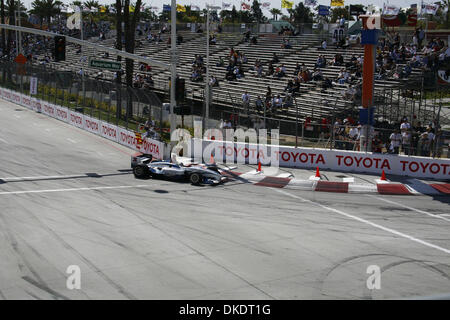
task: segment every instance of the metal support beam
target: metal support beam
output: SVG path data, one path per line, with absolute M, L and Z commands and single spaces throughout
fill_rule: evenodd
M 0 29 L 4 29 L 8 30 L 25 32 L 48 37 L 65 36 L 67 42 L 73 43 L 88 47 L 93 48 L 99 51 L 103 51 L 107 52 L 111 54 L 120 56 L 124 58 L 128 58 L 136 61 L 145 63 L 153 66 L 157 66 L 167 70 L 171 69 L 169 64 L 151 59 L 134 54 L 101 45 L 84 40 L 79 39 L 55 33 L 32 28 L 21 27 L 12 25 L 0 24 Z

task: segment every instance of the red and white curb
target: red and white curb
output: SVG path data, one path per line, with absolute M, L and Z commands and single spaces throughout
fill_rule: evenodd
M 401 183 L 392 182 L 384 180 L 376 180 L 374 184 L 356 184 L 351 180 L 339 182 L 335 181 L 326 181 L 322 180 L 318 177 L 313 176 L 308 180 L 295 179 L 289 174 L 283 174 L 275 176 L 266 175 L 255 170 L 244 173 L 229 171 L 225 173 L 228 177 L 251 183 L 258 186 L 277 188 L 299 189 L 300 190 L 325 192 L 344 193 L 358 193 L 360 194 L 375 193 L 387 195 L 450 195 L 450 183 L 438 183 L 429 184 L 426 191 L 421 190 L 419 191 L 410 185 Z

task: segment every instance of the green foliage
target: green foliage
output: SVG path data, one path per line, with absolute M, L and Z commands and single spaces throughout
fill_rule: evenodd
M 60 7 L 63 3 L 61 1 L 55 0 L 35 0 L 30 4 L 32 5 L 32 9 L 30 11 L 31 14 L 34 14 L 38 16 L 41 20 L 41 25 L 43 21 L 45 18 L 47 22 L 49 24 L 50 24 L 51 18 L 61 13 L 60 8 Z
M 266 21 L 267 19 L 264 15 L 261 9 L 261 6 L 258 0 L 254 0 L 251 9 L 252 7 L 252 15 L 254 22 L 262 23 Z
M 294 9 L 288 9 L 289 14 L 290 13 L 292 21 L 296 23 L 312 23 L 313 21 L 313 14 L 310 10 L 310 8 L 306 6 L 302 3 L 300 1 L 300 3 L 296 5 Z
M 349 14 L 349 6 L 344 6 L 346 7 L 338 7 L 332 8 L 331 23 L 336 23 L 342 17 L 340 16 L 344 16 L 345 20 L 353 20 L 353 19 Z
M 278 16 L 282 14 L 281 10 L 280 10 L 276 8 L 272 8 L 270 11 L 270 12 L 272 15 L 273 20 L 276 20 L 274 21 L 278 20 Z

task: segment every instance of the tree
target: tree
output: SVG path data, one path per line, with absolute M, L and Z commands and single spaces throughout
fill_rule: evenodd
M 233 5 L 230 15 L 231 19 L 231 23 L 232 21 L 233 23 L 239 21 L 239 14 L 235 6 Z
M 83 5 L 82 1 L 76 1 L 78 0 L 74 1 L 70 4 L 73 6 L 75 6 L 81 8 Z
M 1 0 L 0 5 L 0 15 L 1 23 L 4 24 L 5 24 L 5 4 L 4 0 Z M 6 38 L 6 34 L 5 29 L 2 29 L 1 38 L 1 42 L 2 54 L 5 55 L 6 45 L 6 41 L 5 43 Z
M 31 12 L 29 13 L 35 15 L 39 18 L 40 22 L 41 28 L 42 29 L 43 22 L 46 16 L 46 15 L 43 3 L 42 5 L 42 0 L 36 0 L 30 5 L 32 5 L 32 9 L 28 12 Z
M 336 23 L 343 15 L 346 20 L 352 20 L 354 19 L 349 16 L 349 7 L 348 6 L 344 7 L 336 7 L 332 9 L 331 23 Z
M 296 5 L 294 9 L 287 9 L 290 14 L 293 21 L 297 23 L 312 23 L 313 21 L 313 15 L 311 12 L 309 7 L 305 6 L 304 5 L 304 4 L 300 2 L 300 3 Z
M 86 1 L 83 3 L 84 7 L 90 10 L 95 8 L 98 9 L 99 9 L 100 5 L 98 1 L 90 0 L 88 1 Z
M 254 0 L 251 8 L 252 14 L 254 21 L 260 23 L 264 22 L 265 18 L 263 13 L 261 9 L 260 2 L 259 4 L 258 0 Z
M 282 14 L 281 10 L 280 10 L 276 8 L 272 8 L 270 11 L 270 12 L 273 16 L 273 20 L 276 20 L 274 21 L 278 20 L 278 15 L 281 15 Z
M 116 17 L 118 33 L 117 41 L 121 51 L 122 47 L 122 28 L 121 23 L 124 22 L 125 51 L 129 53 L 134 53 L 135 47 L 135 39 L 136 25 L 140 15 L 140 9 L 142 4 L 142 0 L 137 0 L 135 7 L 134 12 L 130 13 L 130 0 L 124 0 L 123 7 L 120 0 L 116 0 Z M 131 88 L 133 84 L 133 69 L 134 63 L 132 59 L 126 59 L 126 75 L 125 73 L 127 87 Z M 127 94 L 127 116 L 132 116 L 132 105 L 131 96 Z M 118 25 L 120 20 L 120 26 Z M 172 8 L 173 11 L 175 8 Z
M 8 7 L 9 25 L 15 25 L 15 17 L 14 13 L 15 1 L 13 0 L 7 0 L 6 6 Z M 10 56 L 12 41 L 12 31 L 10 30 L 8 30 L 7 45 L 7 49 L 6 47 L 8 59 Z
M 144 20 L 157 21 L 157 15 L 149 8 L 151 7 L 147 7 L 141 12 L 141 16 Z
M 116 8 L 116 49 L 122 52 L 122 37 L 123 33 L 122 26 L 122 5 L 121 0 L 116 0 L 115 6 Z M 117 72 L 117 78 L 116 80 L 118 85 L 116 92 L 117 97 L 116 100 L 116 118 L 118 121 L 121 117 L 122 111 L 121 113 L 122 107 L 121 88 L 122 76 L 121 72 Z M 121 63 L 121 56 L 118 56 L 117 59 Z
M 59 14 L 60 14 L 61 10 L 60 7 L 64 4 L 60 1 L 56 0 L 57 1 L 51 0 L 35 0 L 32 4 L 32 8 L 29 12 L 36 15 L 41 18 L 41 26 L 42 24 L 42 20 L 45 18 L 49 26 L 51 22 L 51 18 Z
M 450 15 L 449 11 L 450 7 L 450 0 L 441 0 L 440 4 L 439 9 L 436 15 L 439 21 L 440 27 L 446 29 L 450 28 Z
M 17 10 L 20 5 L 21 16 L 22 15 L 27 12 L 27 8 L 25 7 L 24 3 L 18 0 L 14 2 L 14 9 L 12 10 Z M 8 1 L 5 7 L 5 10 L 8 11 L 9 11 L 9 3 Z

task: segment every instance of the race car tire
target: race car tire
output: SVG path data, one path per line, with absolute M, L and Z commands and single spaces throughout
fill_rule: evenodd
M 196 185 L 200 184 L 201 180 L 201 175 L 197 173 L 192 173 L 189 177 L 190 182 L 195 185 Z
M 148 167 L 143 165 L 136 165 L 138 166 L 134 167 L 133 172 L 134 176 L 139 179 L 146 179 L 150 178 L 150 173 Z

